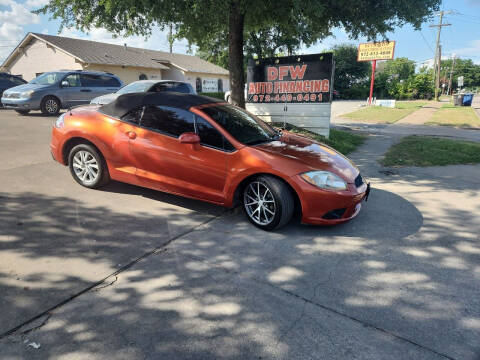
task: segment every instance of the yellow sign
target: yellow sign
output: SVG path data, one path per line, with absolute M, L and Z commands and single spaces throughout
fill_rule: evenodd
M 368 43 L 364 43 L 359 45 L 358 52 L 357 61 L 388 60 L 393 59 L 395 46 L 395 41 L 386 42 Z

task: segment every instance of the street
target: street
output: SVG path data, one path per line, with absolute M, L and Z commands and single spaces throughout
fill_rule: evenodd
M 367 126 L 357 129 L 369 132 L 367 142 L 350 156 L 372 184 L 372 194 L 357 218 L 343 225 L 330 227 L 306 226 L 297 220 L 277 232 L 263 232 L 247 222 L 240 209 L 229 209 L 115 182 L 99 190 L 84 189 L 73 180 L 67 168 L 53 161 L 48 150 L 52 119 L 34 113 L 25 117 L 8 110 L 0 110 L 0 157 L 0 309 L 0 359 L 378 359 L 480 359 L 480 185 L 480 165 L 383 169 L 377 161 L 405 132 L 393 131 L 395 125 L 383 126 L 390 131 L 370 131 Z M 435 131 L 449 131 L 449 136 L 479 141 L 476 131 L 429 127 Z

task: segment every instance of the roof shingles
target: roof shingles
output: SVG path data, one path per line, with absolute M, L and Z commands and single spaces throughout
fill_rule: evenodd
M 87 63 L 126 66 L 134 66 L 159 69 L 169 69 L 168 65 L 170 64 L 186 71 L 222 75 L 227 75 L 230 73 L 225 69 L 216 65 L 194 56 L 164 52 L 160 51 L 130 47 L 99 42 L 44 34 L 31 33 L 36 37 L 41 39 L 61 49 L 82 61 Z

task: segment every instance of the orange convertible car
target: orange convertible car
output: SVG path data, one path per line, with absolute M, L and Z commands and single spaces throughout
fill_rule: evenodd
M 107 105 L 79 107 L 68 111 L 56 120 L 52 131 L 51 151 L 55 160 L 69 167 L 73 178 L 81 185 L 91 188 L 102 186 L 111 179 L 214 203 L 228 207 L 241 203 L 249 220 L 257 226 L 265 230 L 277 229 L 289 222 L 296 207 L 302 213 L 302 222 L 312 224 L 335 224 L 350 220 L 359 213 L 362 201 L 367 198 L 370 188 L 351 161 L 328 146 L 294 134 L 277 130 L 244 110 L 212 98 L 188 94 L 172 93 L 136 93 L 123 95 Z

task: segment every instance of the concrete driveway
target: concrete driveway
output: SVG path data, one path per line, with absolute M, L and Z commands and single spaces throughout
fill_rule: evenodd
M 352 157 L 373 184 L 372 196 L 358 217 L 345 225 L 327 228 L 301 225 L 296 221 L 278 232 L 268 233 L 256 229 L 247 222 L 239 210 L 229 210 L 115 182 L 98 191 L 84 189 L 75 183 L 66 168 L 52 161 L 48 152 L 50 119 L 38 116 L 21 117 L 10 111 L 0 111 L 0 154 L 4 160 L 0 165 L 0 305 L 0 358 L 15 359 L 480 359 L 480 185 L 480 166 L 459 166 L 436 168 L 382 169 L 376 161 L 397 138 L 387 134 L 374 134 Z

